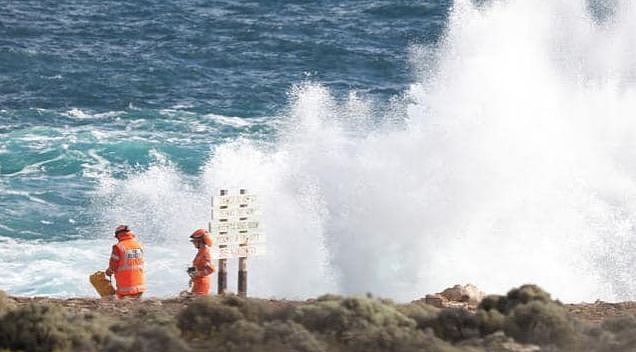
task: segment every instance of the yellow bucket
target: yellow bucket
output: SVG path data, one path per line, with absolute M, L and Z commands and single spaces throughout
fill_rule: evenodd
M 107 279 L 105 273 L 102 271 L 97 271 L 89 276 L 90 281 L 100 295 L 101 297 L 105 297 L 114 295 L 115 291 L 109 279 Z

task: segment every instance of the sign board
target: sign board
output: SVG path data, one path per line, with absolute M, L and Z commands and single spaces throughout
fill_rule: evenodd
M 265 254 L 265 247 L 264 243 L 266 238 L 261 229 L 261 225 L 259 220 L 260 212 L 257 205 L 256 196 L 249 194 L 227 195 L 227 191 L 221 191 L 222 195 L 214 196 L 212 201 L 213 205 L 212 216 L 209 226 L 210 231 L 214 239 L 214 247 L 212 250 L 212 256 L 216 259 L 243 258 Z
M 265 255 L 265 237 L 260 228 L 259 216 L 260 212 L 257 205 L 255 196 L 247 193 L 246 189 L 239 189 L 239 195 L 228 195 L 228 190 L 220 189 L 218 195 L 212 197 L 212 204 L 211 219 L 209 223 L 209 230 L 213 237 L 214 245 L 211 252 L 212 257 L 219 260 L 218 283 L 218 294 L 227 294 L 227 259 L 238 258 L 238 295 L 245 297 L 247 293 L 247 257 Z
M 241 245 L 233 244 L 226 247 L 218 248 L 214 248 L 212 251 L 212 257 L 215 259 L 243 258 L 245 257 L 258 256 L 266 254 L 266 250 L 264 246 L 254 245 Z
M 215 209 L 213 212 L 213 221 L 219 221 L 222 219 L 238 218 L 242 218 L 255 217 L 260 215 L 258 209 L 254 208 L 229 208 L 225 209 Z
M 256 201 L 256 195 L 243 194 L 245 195 L 218 195 L 213 197 L 213 210 L 220 209 L 223 207 L 238 207 L 242 205 L 248 207 L 255 205 Z
M 210 230 L 215 234 L 235 232 L 236 233 L 243 231 L 252 232 L 260 228 L 260 223 L 257 221 L 236 221 L 234 222 L 211 222 Z
M 226 234 L 221 234 L 217 235 L 214 239 L 214 245 L 225 245 L 246 243 L 250 244 L 257 243 L 262 243 L 266 241 L 266 236 L 261 233 L 230 233 Z

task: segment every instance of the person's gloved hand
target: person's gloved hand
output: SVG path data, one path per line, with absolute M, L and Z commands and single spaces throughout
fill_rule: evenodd
M 113 272 L 113 271 L 110 267 L 105 271 L 105 275 L 108 276 L 112 276 Z
M 189 268 L 188 268 L 187 272 L 190 277 L 190 278 L 194 279 L 194 278 L 198 277 L 198 273 L 196 269 L 197 268 L 191 267 Z

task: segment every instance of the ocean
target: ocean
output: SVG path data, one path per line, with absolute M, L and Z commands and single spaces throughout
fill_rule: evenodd
M 472 283 L 486 291 L 499 293 L 528 282 L 537 283 L 564 301 L 636 299 L 635 266 L 636 180 L 636 8 L 631 1 L 537 0 L 477 1 L 214 1 L 180 0 L 97 3 L 83 0 L 41 1 L 5 1 L 0 12 L 0 288 L 13 295 L 96 296 L 87 275 L 106 268 L 116 224 L 128 224 L 145 244 L 148 296 L 168 297 L 188 288 L 186 270 L 195 254 L 187 236 L 210 221 L 210 197 L 221 189 L 245 189 L 258 196 L 267 254 L 249 259 L 249 295 L 301 299 L 326 293 L 373 294 L 405 302 L 459 283 Z M 236 291 L 236 260 L 230 260 L 229 289 Z

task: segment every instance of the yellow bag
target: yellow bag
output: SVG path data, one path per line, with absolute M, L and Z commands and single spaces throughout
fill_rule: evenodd
M 107 279 L 105 273 L 102 271 L 98 271 L 89 276 L 89 278 L 91 283 L 95 288 L 101 297 L 105 297 L 114 295 L 115 291 L 109 279 Z

